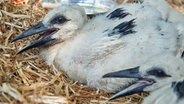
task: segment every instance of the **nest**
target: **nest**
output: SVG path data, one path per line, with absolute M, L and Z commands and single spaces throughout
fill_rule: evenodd
M 70 103 L 75 104 L 89 104 L 87 103 L 96 104 L 102 103 L 115 104 L 140 104 L 145 94 L 139 94 L 131 96 L 118 99 L 110 102 L 105 101 L 113 94 L 106 93 L 102 91 L 90 88 L 84 85 L 78 83 L 71 80 L 65 75 L 61 72 L 56 70 L 55 66 L 48 66 L 38 56 L 39 52 L 36 48 L 23 53 L 19 55 L 16 54 L 18 49 L 24 45 L 29 40 L 33 39 L 35 37 L 32 37 L 18 41 L 15 43 L 10 42 L 11 38 L 14 37 L 41 19 L 48 11 L 39 6 L 31 5 L 26 5 L 16 6 L 6 1 L 1 1 L 0 4 L 0 64 L 0 103 L 9 103 L 13 104 L 26 103 L 51 103 L 49 104 L 55 103 L 66 104 Z M 177 8 L 181 10 L 181 7 L 177 7 Z M 182 9 L 184 11 L 183 6 Z

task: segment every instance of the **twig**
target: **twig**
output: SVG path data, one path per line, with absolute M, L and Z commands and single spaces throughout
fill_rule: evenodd
M 3 10 L 1 10 L 1 12 L 11 17 L 18 18 L 31 18 L 31 16 L 27 15 L 18 14 L 14 14 Z

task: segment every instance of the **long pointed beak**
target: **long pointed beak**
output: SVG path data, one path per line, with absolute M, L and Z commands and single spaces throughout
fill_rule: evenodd
M 126 88 L 121 91 L 120 91 L 108 99 L 109 100 L 113 100 L 120 97 L 123 97 L 137 93 L 145 92 L 144 91 L 144 90 L 146 87 L 151 85 L 155 83 L 155 81 L 151 79 L 143 79 L 141 80 L 140 80 Z
M 13 42 L 15 42 L 16 41 L 24 38 L 35 34 L 43 32 L 48 30 L 48 28 L 44 26 L 45 25 L 41 22 L 43 21 L 38 22 L 38 23 L 27 30 L 23 32 L 11 40 Z
M 56 39 L 52 39 L 51 35 L 52 35 L 60 29 L 49 26 L 45 26 L 42 22 L 41 20 L 39 23 L 38 21 L 38 23 L 27 30 L 23 32 L 19 35 L 12 39 L 11 41 L 14 42 L 16 41 L 27 37 L 30 36 L 40 33 L 42 33 L 40 38 L 39 39 L 34 41 L 29 44 L 28 44 L 19 51 L 18 54 L 23 52 L 24 51 L 25 51 L 32 48 L 41 46 L 51 41 L 55 40 Z
M 19 50 L 17 54 L 19 54 L 29 49 L 36 47 L 38 47 L 49 42 L 53 40 L 54 40 L 56 39 L 52 39 L 50 36 L 48 37 L 37 40 L 34 41 L 29 44 L 28 44 L 21 49 Z
M 126 69 L 114 72 L 108 73 L 104 75 L 103 74 L 103 78 L 142 78 L 140 73 L 139 70 L 139 65 L 138 67 L 130 68 L 131 69 Z
M 111 100 L 115 99 L 117 98 L 126 96 L 131 95 L 137 93 L 144 92 L 144 90 L 146 87 L 151 85 L 155 83 L 154 79 L 148 78 L 143 78 L 143 77 L 140 72 L 139 69 L 139 67 L 135 67 L 133 68 L 127 69 L 114 72 L 108 73 L 103 76 L 103 78 L 137 78 L 138 80 L 136 81 L 128 87 L 120 91 L 114 95 L 110 98 L 108 99 Z

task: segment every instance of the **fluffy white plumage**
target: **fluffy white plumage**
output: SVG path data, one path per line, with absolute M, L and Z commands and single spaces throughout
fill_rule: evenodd
M 44 18 L 42 22 L 45 27 L 52 27 L 60 29 L 53 34 L 48 36 L 47 35 L 41 39 L 45 39 L 48 37 L 55 41 L 53 45 L 53 43 L 43 47 L 41 47 L 41 55 L 43 58 L 49 65 L 54 64 L 58 69 L 63 71 L 72 79 L 86 84 L 91 87 L 102 89 L 106 91 L 115 91 L 125 86 L 135 79 L 103 79 L 102 76 L 109 72 L 116 71 L 133 67 L 138 66 L 142 64 L 151 57 L 163 53 L 171 53 L 176 54 L 178 47 L 180 44 L 178 41 L 179 34 L 177 34 L 177 30 L 172 23 L 166 21 L 165 12 L 161 12 L 153 5 L 149 3 L 144 3 L 140 4 L 139 3 L 135 4 L 124 4 L 117 7 L 112 10 L 106 14 L 97 16 L 92 19 L 88 21 L 83 9 L 77 6 L 71 5 L 63 5 L 50 11 Z M 62 23 L 54 20 L 54 18 L 60 16 L 59 19 L 66 20 Z
M 151 5 L 155 8 L 161 13 L 162 17 L 163 18 L 169 22 L 170 22 L 176 27 L 177 31 L 180 36 L 180 46 L 183 50 L 184 46 L 184 15 L 180 12 L 175 9 L 171 8 L 167 2 L 165 2 L 169 0 L 142 0 L 146 3 Z
M 184 84 L 183 77 L 182 79 L 171 83 L 155 91 L 150 93 L 150 95 L 144 99 L 143 104 L 183 104 L 184 100 L 183 97 L 184 99 Z
M 75 31 L 76 35 L 71 41 L 65 41 L 64 43 L 58 44 L 58 48 L 55 48 L 57 52 L 53 52 L 51 53 L 48 51 L 43 50 L 41 54 L 44 57 L 49 56 L 53 53 L 57 56 L 53 56 L 54 64 L 58 69 L 62 69 L 71 78 L 80 82 L 85 83 L 89 86 L 107 90 L 112 91 L 116 90 L 123 85 L 126 85 L 129 80 L 108 79 L 108 80 L 100 78 L 104 75 L 109 72 L 127 68 L 130 68 L 141 64 L 150 57 L 154 55 L 159 53 L 170 52 L 175 52 L 177 45 L 177 35 L 175 35 L 176 31 L 172 25 L 161 20 L 158 19 L 162 18 L 154 15 L 159 13 L 153 13 L 154 8 L 153 11 L 150 6 L 146 6 L 141 9 L 141 5 L 130 5 L 126 4 L 123 8 L 128 12 L 132 14 L 122 19 L 112 20 L 108 19 L 103 15 L 93 19 L 84 25 L 80 31 Z M 136 18 L 135 23 L 137 25 L 135 28 L 136 33 L 129 34 L 120 38 L 118 33 L 113 36 L 108 37 L 108 32 L 110 31 L 116 26 L 125 21 L 129 21 Z M 151 12 L 152 10 L 153 16 L 146 14 Z M 49 60 L 52 58 L 50 57 L 44 60 Z M 125 8 L 130 8 L 132 6 L 133 10 Z M 109 31 L 103 32 L 108 29 Z M 67 35 L 69 34 L 61 34 L 63 35 Z M 160 34 L 164 34 L 163 36 Z M 47 54 L 43 53 L 47 52 Z M 55 36 L 56 34 L 52 35 Z
M 157 55 L 152 57 L 147 61 L 141 65 L 139 69 L 141 76 L 143 76 L 143 78 L 148 78 L 153 79 L 157 82 L 152 85 L 145 88 L 144 91 L 153 91 L 162 87 L 165 85 L 172 83 L 174 81 L 176 81 L 181 78 L 184 77 L 184 60 L 183 62 L 182 58 L 176 57 L 171 54 L 164 53 L 164 54 Z M 166 74 L 167 76 L 162 75 L 162 73 L 160 72 L 161 74 L 157 73 L 153 73 L 156 72 L 152 70 L 158 70 L 158 69 Z
M 111 79 L 106 80 L 101 78 L 101 76 L 109 72 L 133 67 L 142 64 L 146 60 L 153 55 L 160 53 L 168 52 L 175 52 L 177 45 L 177 35 L 175 35 L 176 31 L 172 25 L 161 20 L 159 13 L 155 9 L 145 5 L 142 9 L 142 5 L 132 4 L 128 4 L 123 6 L 123 10 L 124 8 L 128 13 L 132 14 L 122 19 L 118 19 L 112 20 L 108 19 L 105 15 L 99 16 L 90 21 L 82 27 L 81 31 L 76 31 L 76 35 L 72 41 L 67 41 L 59 45 L 58 44 L 57 52 L 51 52 L 53 53 L 57 53 L 57 55 L 53 57 L 54 63 L 57 68 L 62 70 L 67 73 L 69 77 L 80 82 L 85 83 L 89 86 L 102 89 L 109 91 L 114 91 L 118 89 L 122 86 L 127 84 L 129 81 L 129 79 L 125 80 Z M 110 31 L 116 26 L 125 21 L 129 21 L 136 18 L 135 23 L 137 25 L 135 28 L 136 33 L 127 35 L 120 38 L 118 32 L 116 35 L 109 37 L 108 32 Z M 51 54 L 49 51 L 42 51 L 43 53 L 48 52 L 47 55 L 41 53 L 43 57 L 48 56 Z M 50 57 L 45 60 L 50 60 Z M 109 31 L 103 32 L 108 29 Z M 160 35 L 164 33 L 164 36 Z M 61 34 L 64 35 L 69 35 L 67 34 Z M 152 12 L 152 15 L 149 13 Z
M 160 54 L 152 57 L 150 58 L 144 63 L 138 67 L 136 67 L 128 69 L 125 70 L 125 69 L 113 72 L 108 73 L 103 76 L 105 78 L 114 78 L 112 79 L 118 78 L 122 78 L 122 80 L 124 80 L 123 78 L 139 78 L 128 86 L 127 88 L 119 90 L 119 92 L 112 96 L 109 100 L 111 100 L 121 97 L 129 95 L 136 93 L 143 92 L 150 92 L 162 89 L 163 86 L 170 84 L 173 82 L 178 81 L 178 79 L 183 78 L 184 76 L 184 62 L 181 57 L 177 57 L 169 53 L 163 53 L 165 54 Z M 154 103 L 152 104 L 156 104 L 158 103 Z

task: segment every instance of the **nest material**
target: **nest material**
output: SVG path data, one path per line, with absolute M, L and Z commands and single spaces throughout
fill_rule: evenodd
M 9 103 L 13 104 L 26 103 L 48 103 L 52 104 L 53 102 L 58 103 L 87 104 L 92 103 L 90 104 L 95 104 L 104 103 L 112 95 L 105 92 L 90 88 L 84 85 L 78 83 L 71 80 L 61 72 L 57 71 L 53 66 L 50 67 L 45 64 L 43 60 L 40 59 L 38 55 L 39 51 L 37 49 L 33 49 L 19 55 L 16 54 L 18 49 L 28 42 L 30 40 L 34 38 L 34 37 L 29 38 L 25 39 L 12 43 L 9 40 L 16 35 L 20 33 L 41 19 L 48 11 L 38 6 L 25 5 L 19 6 L 15 6 L 10 3 L 6 1 L 2 1 L 4 2 L 0 2 L 0 103 Z M 142 100 L 145 95 L 143 94 L 142 94 L 121 98 L 107 103 L 109 104 L 139 104 Z M 181 10 L 182 6 L 177 8 Z
M 169 2 L 176 5 L 180 6 L 184 5 L 184 1 L 182 0 L 168 0 L 168 2 Z

